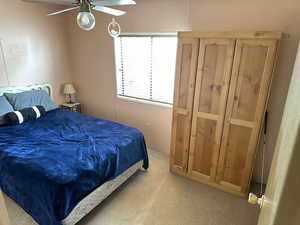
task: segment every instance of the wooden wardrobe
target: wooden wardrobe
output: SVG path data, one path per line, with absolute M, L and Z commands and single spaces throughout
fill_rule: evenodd
M 257 148 L 267 103 L 274 69 L 277 56 L 278 47 L 281 36 L 281 32 L 180 32 L 179 37 L 173 112 L 170 170 L 175 173 L 215 187 L 240 196 L 247 196 L 255 159 L 255 155 Z

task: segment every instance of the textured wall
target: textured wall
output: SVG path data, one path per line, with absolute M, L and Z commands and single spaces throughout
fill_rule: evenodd
M 0 0 L 0 37 L 3 47 L 6 65 L 7 75 L 1 67 L 0 72 L 0 85 L 3 86 L 25 85 L 38 83 L 49 82 L 54 86 L 54 97 L 60 103 L 63 99 L 61 92 L 61 85 L 65 82 L 71 81 L 67 44 L 67 36 L 65 30 L 66 25 L 65 16 L 49 17 L 44 16 L 48 13 L 59 8 L 44 4 L 35 4 L 22 2 L 21 0 Z
M 127 15 L 118 18 L 124 32 L 169 32 L 185 30 L 194 30 L 205 31 L 214 30 L 218 31 L 227 30 L 238 30 L 242 31 L 255 30 L 278 30 L 286 33 L 282 44 L 278 66 L 275 74 L 269 106 L 270 116 L 267 144 L 267 174 L 270 166 L 275 142 L 279 127 L 293 64 L 295 58 L 297 43 L 300 36 L 300 16 L 298 12 L 300 5 L 299 0 L 286 0 L 283 5 L 281 0 L 255 0 L 251 1 L 231 0 L 226 1 L 220 0 L 174 0 L 154 1 L 139 0 L 136 6 L 123 9 L 128 9 Z M 92 32 L 86 32 L 79 30 L 75 23 L 74 14 L 69 17 L 70 26 L 69 35 L 73 67 L 74 80 L 80 91 L 80 99 L 83 103 L 88 114 L 115 120 L 140 128 L 145 133 L 149 147 L 165 152 L 169 152 L 172 110 L 171 109 L 120 100 L 116 98 L 116 86 L 114 66 L 113 41 L 106 32 L 106 27 L 112 17 L 96 12 L 97 26 Z M 256 181 L 259 177 L 260 162 L 258 162 L 255 171 Z M 260 155 L 258 155 L 258 161 L 260 161 Z
M 81 31 L 76 24 L 74 14 L 69 17 L 70 26 L 69 37 L 72 60 L 74 80 L 79 90 L 78 95 L 86 112 L 91 115 L 118 121 L 139 128 L 144 132 L 149 147 L 160 151 L 169 152 L 172 109 L 139 103 L 130 102 L 118 99 L 116 96 L 116 83 L 114 59 L 113 39 L 107 34 L 107 26 L 113 17 L 95 12 L 97 22 L 96 27 L 93 31 L 89 32 Z M 132 7 L 123 7 L 123 9 L 128 9 L 128 13 L 117 19 L 120 23 L 124 32 L 162 32 L 188 29 L 189 19 L 189 8 L 185 1 L 179 0 L 165 1 L 153 0 L 149 1 L 145 0 L 140 0 L 136 6 Z

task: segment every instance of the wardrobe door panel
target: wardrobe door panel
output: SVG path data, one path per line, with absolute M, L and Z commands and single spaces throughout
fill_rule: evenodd
M 194 152 L 193 163 L 192 161 L 193 169 L 193 170 L 198 172 L 198 173 L 202 174 L 202 176 L 208 179 L 210 177 L 212 165 L 213 150 L 215 147 L 215 139 L 216 133 L 217 121 L 213 120 L 198 118 L 197 122 L 195 148 L 198 150 Z
M 201 181 L 213 182 L 215 179 L 216 170 L 222 134 L 224 117 L 228 92 L 232 65 L 235 41 L 228 39 L 201 39 L 198 60 L 198 66 L 192 123 L 192 131 L 190 148 L 189 167 L 188 171 L 190 176 Z
M 268 51 L 268 46 L 252 46 L 247 44 L 243 45 L 241 54 L 239 69 L 239 75 L 237 79 L 237 84 L 234 95 L 234 98 L 232 114 L 232 119 L 242 120 L 247 121 L 254 122 L 255 118 L 260 91 L 263 84 L 262 80 L 263 78 Z
M 246 159 L 244 149 L 247 149 L 250 143 L 251 129 L 246 127 L 235 125 L 232 124 L 229 129 L 229 134 L 227 144 L 227 149 L 226 164 L 224 168 L 224 181 L 237 186 L 236 190 L 239 191 L 242 184 L 241 183 L 243 176 L 243 170 L 240 168 L 244 168 L 246 164 Z
M 183 168 L 185 163 L 186 159 L 185 151 L 183 151 L 186 147 L 186 139 L 189 137 L 185 136 L 190 132 L 190 124 L 189 126 L 190 121 L 188 117 L 188 116 L 178 113 L 177 112 L 174 116 L 174 121 L 176 121 L 176 126 L 175 141 L 176 139 L 174 154 L 174 164 Z
M 254 158 L 261 128 L 261 123 L 266 109 L 266 105 L 271 81 L 274 64 L 277 41 L 273 40 L 239 40 L 237 42 L 234 61 L 227 108 L 226 112 L 224 129 L 220 154 L 217 182 L 230 190 L 239 192 L 245 194 L 247 192 L 251 176 Z
M 198 53 L 199 47 L 199 39 L 189 38 L 180 38 L 178 44 L 177 63 L 175 85 L 175 90 L 173 110 L 172 135 L 171 146 L 171 158 L 170 167 L 171 171 L 176 172 L 180 174 L 184 174 L 187 170 L 189 149 L 191 126 L 192 111 L 193 105 L 196 72 L 197 68 Z
M 180 74 L 178 78 L 179 83 L 177 93 L 178 95 L 176 96 L 175 103 L 176 107 L 184 109 L 186 109 L 190 108 L 191 99 L 189 95 L 189 89 L 191 78 L 195 77 L 195 75 L 191 74 L 193 69 L 192 66 L 193 47 L 195 48 L 192 43 L 184 44 L 184 40 L 182 40 L 182 45 L 180 67 L 180 71 L 179 72 Z
M 227 53 L 228 45 L 222 45 L 219 40 L 217 44 L 213 42 L 210 44 L 209 42 L 213 40 L 203 40 L 203 45 L 205 45 L 203 50 L 205 55 L 204 61 L 202 66 L 203 67 L 199 69 L 202 70 L 199 74 L 202 72 L 202 78 L 201 82 L 199 92 L 200 90 L 199 96 L 197 96 L 200 100 L 198 103 L 198 112 L 208 113 L 218 115 L 216 114 L 220 114 L 220 102 L 222 99 L 222 90 L 224 78 L 224 70 Z

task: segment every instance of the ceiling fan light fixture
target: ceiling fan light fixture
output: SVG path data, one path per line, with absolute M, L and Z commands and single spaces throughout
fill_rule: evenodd
M 77 23 L 80 28 L 84 30 L 88 31 L 92 30 L 95 26 L 95 24 L 96 24 L 94 15 L 90 12 L 79 12 L 77 18 Z
M 133 5 L 137 3 L 133 0 L 56 0 L 55 3 L 59 4 L 67 3 L 74 6 L 74 7 L 69 8 L 50 13 L 46 16 L 53 16 L 57 15 L 74 10 L 81 9 L 77 16 L 77 23 L 80 28 L 84 30 L 89 31 L 94 28 L 96 23 L 94 15 L 91 12 L 92 10 L 108 14 L 115 16 L 123 16 L 126 12 L 121 10 L 108 7 L 107 6 Z M 108 30 L 109 34 L 113 37 L 117 37 L 120 35 L 121 31 L 120 25 L 116 22 L 114 18 L 110 24 L 109 23 Z M 47 2 L 54 3 L 53 0 L 24 0 L 26 1 L 43 2 Z
M 115 18 L 113 18 L 111 23 L 108 26 L 108 32 L 110 36 L 114 38 L 118 37 L 121 33 L 121 29 L 120 25 L 116 22 Z

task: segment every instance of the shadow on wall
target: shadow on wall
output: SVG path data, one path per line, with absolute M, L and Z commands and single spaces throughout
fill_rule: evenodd
M 286 100 L 292 75 L 296 56 L 298 47 L 298 39 L 292 38 L 290 34 L 284 33 L 283 37 L 281 41 L 278 60 L 274 75 L 270 96 L 269 103 L 267 107 L 268 115 L 268 122 L 266 142 L 265 157 L 265 171 L 263 179 L 264 183 L 267 183 L 267 181 L 273 157 L 279 130 L 280 127 Z M 254 181 L 260 183 L 261 181 L 262 156 L 263 152 L 263 137 L 261 136 L 258 150 L 256 158 L 256 164 L 254 168 L 253 177 Z
M 279 207 L 276 214 L 275 218 L 274 223 L 279 225 L 283 224 L 287 224 L 287 221 L 289 221 L 288 225 L 298 225 L 300 218 L 300 197 L 299 193 L 300 185 L 299 173 L 300 167 L 299 160 L 300 162 L 300 151 L 298 151 L 300 148 L 300 126 L 298 130 L 296 142 L 294 146 L 294 150 L 292 154 L 287 176 L 285 182 L 281 197 L 279 201 Z

